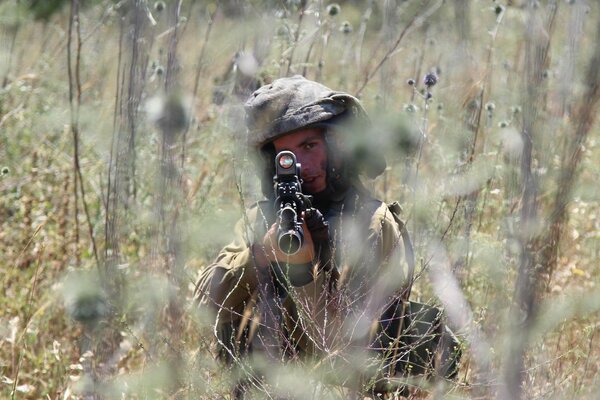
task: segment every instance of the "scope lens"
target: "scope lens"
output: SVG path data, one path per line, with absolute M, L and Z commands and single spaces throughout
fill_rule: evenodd
M 287 169 L 293 166 L 294 162 L 293 157 L 289 155 L 282 155 L 279 159 L 279 164 L 282 168 Z

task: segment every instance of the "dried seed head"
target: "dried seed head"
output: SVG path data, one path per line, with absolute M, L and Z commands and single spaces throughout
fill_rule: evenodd
M 493 112 L 495 109 L 495 104 L 492 102 L 488 102 L 487 104 L 486 102 L 485 109 L 489 112 Z
M 162 1 L 158 1 L 154 3 L 154 9 L 158 12 L 160 12 L 164 10 L 165 8 L 165 3 Z
M 0 170 L 0 176 L 4 176 L 9 174 L 10 172 L 10 171 L 9 167 L 5 166 Z
M 80 272 L 78 273 L 70 273 L 63 283 L 62 289 L 65 308 L 69 316 L 76 321 L 88 325 L 94 325 L 110 313 L 108 297 L 102 289 L 98 277 L 92 273 L 86 272 Z
M 190 121 L 189 106 L 185 99 L 177 95 L 171 95 L 167 97 L 156 96 L 147 101 L 145 107 L 148 117 L 151 122 L 155 123 L 166 136 L 166 138 L 172 140 L 187 127 Z
M 495 14 L 498 15 L 502 13 L 503 11 L 504 13 L 504 6 L 502 5 L 497 5 L 494 9 Z
M 164 72 L 164 68 L 160 65 L 157 65 L 155 71 L 157 76 L 162 76 Z
M 278 28 L 276 33 L 278 37 L 285 38 L 289 36 L 289 30 L 287 26 L 283 25 Z
M 426 74 L 423 80 L 424 83 L 428 88 L 434 86 L 438 81 L 438 77 L 435 72 L 430 72 Z
M 471 99 L 467 104 L 466 108 L 470 111 L 472 111 L 479 110 L 480 104 L 479 100 L 475 99 Z
M 341 11 L 341 7 L 336 3 L 332 3 L 327 6 L 326 11 L 328 15 L 333 17 L 334 16 L 338 15 Z
M 404 111 L 408 113 L 415 113 L 418 111 L 418 107 L 415 105 L 411 103 L 409 104 L 405 104 L 404 107 Z
M 501 128 L 505 128 L 508 127 L 509 123 L 506 121 L 502 121 L 497 125 Z
M 427 92 L 426 95 L 426 99 L 428 100 L 432 98 L 433 96 L 434 95 L 430 92 Z
M 350 34 L 353 30 L 353 28 L 349 21 L 344 21 L 341 26 L 340 31 L 344 33 L 345 34 Z
M 515 106 L 511 107 L 511 112 L 516 115 L 520 113 L 521 113 L 521 107 L 519 106 Z
M 413 86 L 415 85 L 415 80 L 411 78 L 412 79 L 408 79 L 407 82 L 408 85 Z
M 85 324 L 93 324 L 95 323 L 108 313 L 108 306 L 106 298 L 96 293 L 91 293 L 87 294 L 83 293 L 75 299 L 74 304 L 70 304 L 67 308 L 69 316 L 76 321 Z

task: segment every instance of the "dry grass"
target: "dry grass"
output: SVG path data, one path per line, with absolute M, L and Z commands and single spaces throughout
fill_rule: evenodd
M 212 359 L 210 318 L 189 304 L 195 274 L 231 236 L 230 228 L 260 192 L 243 144 L 244 130 L 239 111 L 243 83 L 229 69 L 236 51 L 254 52 L 260 64 L 255 72 L 266 81 L 291 71 L 353 93 L 359 92 L 376 125 L 371 136 L 383 140 L 391 168 L 369 186 L 386 201 L 401 200 L 417 248 L 420 276 L 412 296 L 424 302 L 438 294 L 452 317 L 449 321 L 466 340 L 466 351 L 457 382 L 414 390 L 416 398 L 459 397 L 596 398 L 600 392 L 598 314 L 600 307 L 598 245 L 600 227 L 597 107 L 598 90 L 589 71 L 600 68 L 594 58 L 600 9 L 595 2 L 537 2 L 535 7 L 499 1 L 400 2 L 398 15 L 382 14 L 381 2 L 342 2 L 340 15 L 329 16 L 322 1 L 310 1 L 302 19 L 292 4 L 285 19 L 257 1 L 238 7 L 243 16 L 226 15 L 227 4 L 183 1 L 178 29 L 173 31 L 173 1 L 161 13 L 148 2 L 156 26 L 146 20 L 137 60 L 140 108 L 132 115 L 127 96 L 130 63 L 129 24 L 120 22 L 130 2 L 115 10 L 111 1 L 98 1 L 80 11 L 81 51 L 77 53 L 76 29 L 72 33 L 72 79 L 79 70 L 78 118 L 73 119 L 67 70 L 69 5 L 45 22 L 31 20 L 25 12 L 10 20 L 17 2 L 0 3 L 0 107 L 0 273 L 3 293 L 0 297 L 0 398 L 81 398 L 93 389 L 113 398 L 221 398 L 228 388 L 228 374 Z M 166 99 L 165 90 L 191 114 L 191 124 L 170 143 L 170 130 L 152 122 L 165 113 L 145 109 L 152 98 Z M 76 123 L 79 145 L 77 156 L 88 209 L 85 213 L 74 165 L 72 128 Z M 459 290 L 449 295 L 428 279 L 442 268 Z M 100 284 L 117 278 L 122 302 L 116 309 Z M 440 78 L 426 102 L 422 76 L 435 68 Z M 344 398 L 339 387 L 320 387 L 304 396 Z M 294 373 L 314 383 L 309 373 L 292 365 L 278 379 L 286 383 Z M 116 174 L 116 155 L 129 164 L 135 154 L 135 169 Z M 531 162 L 523 169 L 523 143 L 531 138 Z M 135 144 L 123 154 L 130 129 L 129 122 L 136 128 Z M 104 378 L 101 388 L 91 386 L 92 372 Z M 97 242 L 100 268 L 94 258 L 91 236 Z M 543 264 L 523 264 L 524 253 Z M 452 309 L 463 298 L 470 311 Z M 523 181 L 527 171 L 534 178 L 535 188 Z M 94 318 L 116 311 L 101 324 Z M 435 243 L 445 256 L 430 253 Z M 216 88 L 224 102 L 213 102 Z M 354 29 L 342 32 L 345 19 Z M 564 213 L 555 212 L 566 198 Z

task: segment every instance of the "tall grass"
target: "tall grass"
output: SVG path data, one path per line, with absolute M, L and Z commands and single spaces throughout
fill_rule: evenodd
M 463 339 L 465 351 L 456 382 L 410 381 L 412 398 L 596 398 L 600 392 L 598 336 L 598 233 L 600 228 L 598 127 L 600 7 L 595 2 L 565 1 L 345 1 L 337 8 L 324 1 L 87 1 L 70 0 L 44 18 L 27 8 L 29 2 L 7 1 L 0 3 L 0 234 L 0 366 L 2 398 L 221 398 L 228 395 L 234 374 L 214 359 L 212 315 L 191 302 L 196 275 L 232 237 L 233 225 L 261 194 L 245 140 L 242 100 L 259 84 L 296 72 L 359 96 L 372 116 L 373 128 L 367 135 L 390 161 L 385 174 L 367 185 L 384 201 L 402 200 L 405 219 L 415 241 L 418 262 L 412 299 L 444 305 L 450 324 Z M 268 371 L 266 380 L 255 382 L 256 397 L 345 398 L 348 388 L 318 381 L 318 366 L 300 360 Z M 422 81 L 428 71 L 440 77 L 434 87 Z

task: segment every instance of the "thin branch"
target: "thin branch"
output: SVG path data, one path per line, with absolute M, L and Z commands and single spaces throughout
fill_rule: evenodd
M 69 98 L 71 114 L 71 130 L 73 138 L 73 157 L 74 179 L 73 193 L 74 195 L 75 243 L 75 249 L 76 261 L 79 266 L 80 262 L 79 239 L 79 225 L 78 212 L 79 214 L 78 194 L 81 193 L 81 199 L 86 217 L 89 234 L 96 263 L 98 267 L 100 266 L 96 242 L 94 235 L 92 223 L 86 198 L 82 172 L 81 170 L 79 154 L 79 111 L 81 103 L 82 86 L 81 83 L 81 52 L 82 48 L 81 31 L 79 13 L 79 0 L 72 0 L 69 27 L 67 54 L 69 85 Z M 72 56 L 72 51 L 71 53 L 73 29 L 74 25 L 76 28 L 76 33 L 77 45 L 75 57 L 75 77 L 73 77 Z M 74 97 L 76 93 L 76 100 L 74 103 Z
M 218 2 L 213 13 L 208 15 L 208 24 L 205 32 L 204 39 L 198 58 L 194 80 L 194 85 L 190 107 L 189 116 L 194 115 L 194 111 L 196 104 L 196 99 L 198 92 L 200 78 L 204 69 L 204 61 L 207 45 L 208 45 L 214 22 L 215 15 L 219 10 L 220 3 Z M 187 135 L 191 126 L 191 123 L 187 123 L 182 135 L 182 146 L 180 168 L 183 170 L 185 162 Z
M 402 30 L 394 44 L 387 52 L 374 69 L 366 74 L 365 78 L 362 84 L 356 92 L 354 96 L 359 97 L 364 89 L 372 78 L 376 75 L 379 70 L 391 57 L 401 43 L 404 38 L 414 25 L 420 25 L 421 22 L 432 15 L 436 11 L 440 8 L 443 3 L 443 0 L 439 0 L 438 2 L 423 13 L 422 15 L 416 14 L 411 18 L 403 30 Z
M 79 214 L 78 188 L 77 183 L 78 177 L 77 170 L 79 167 L 79 153 L 77 124 L 78 120 L 78 111 L 79 102 L 75 106 L 74 99 L 74 82 L 72 60 L 72 53 L 73 29 L 78 11 L 78 0 L 72 0 L 68 31 L 67 46 L 67 68 L 69 83 L 69 99 L 71 118 L 71 131 L 73 138 L 73 167 L 74 183 L 73 187 L 74 205 L 75 256 L 77 265 L 81 264 L 79 246 L 80 236 L 78 212 Z M 79 99 L 79 95 L 76 97 Z

